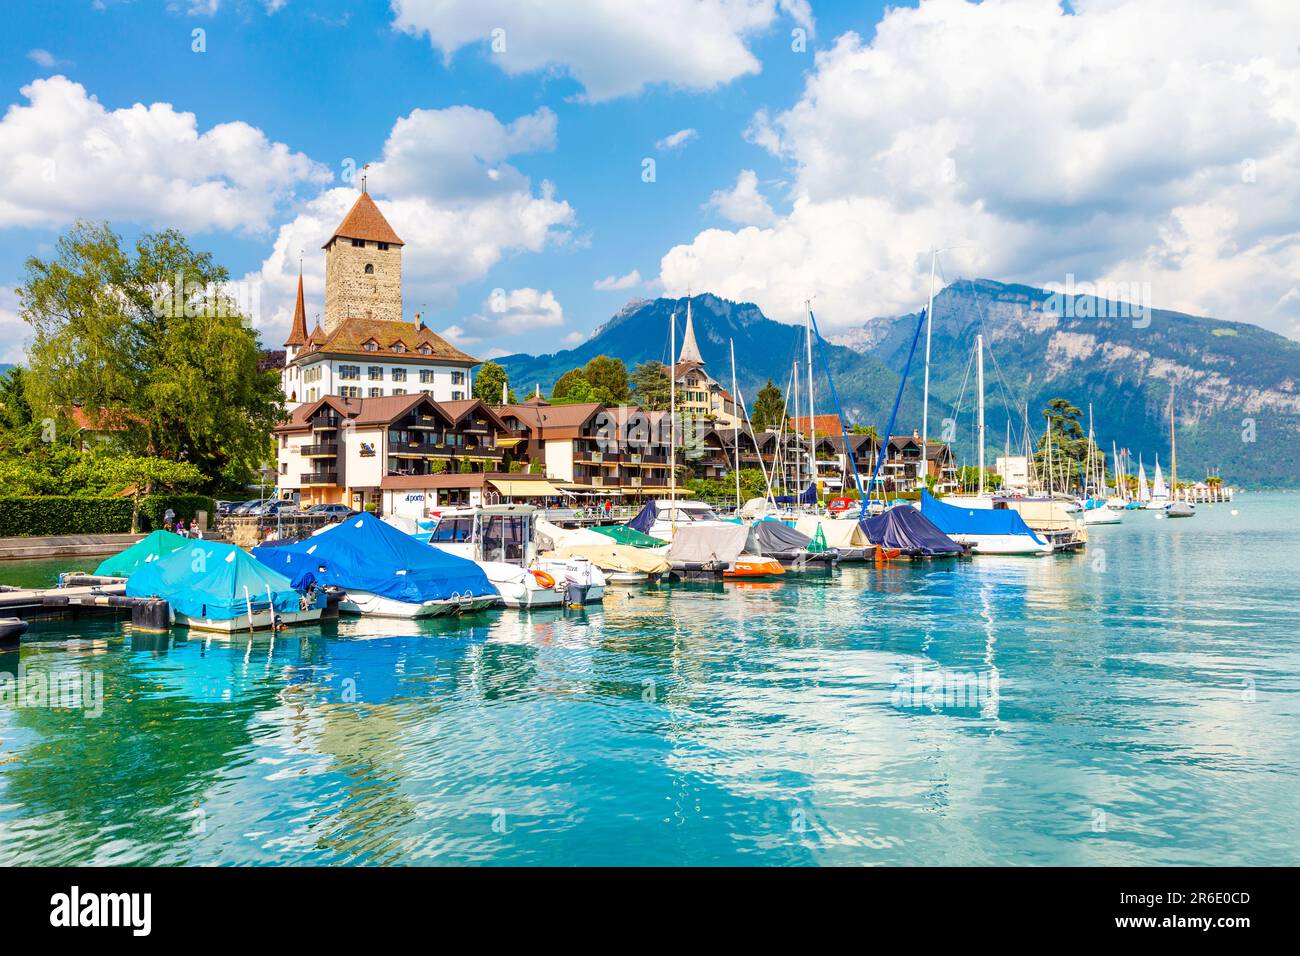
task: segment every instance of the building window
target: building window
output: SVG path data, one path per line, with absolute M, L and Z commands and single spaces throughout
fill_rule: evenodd
M 280 464 L 280 474 L 285 476 L 288 472 L 288 462 L 283 460 Z
M 391 347 L 393 352 L 398 353 L 404 353 L 406 350 L 406 346 L 400 342 L 395 342 Z
M 432 349 L 427 343 L 419 345 L 418 351 L 423 355 L 429 355 L 432 353 Z
M 369 389 L 369 397 L 376 398 L 382 396 L 382 388 L 373 387 Z
M 351 245 L 355 248 L 365 248 L 365 241 L 361 239 L 357 239 L 353 238 L 355 239 L 351 239 Z
M 370 340 L 365 343 L 363 347 L 365 351 L 374 352 L 378 350 L 378 345 L 374 340 Z
M 426 384 L 433 383 L 435 380 L 435 374 L 433 370 L 429 369 L 421 369 L 419 372 L 419 382 Z
M 360 378 L 360 366 L 352 365 L 340 365 L 338 369 L 340 380 L 356 380 Z
M 391 391 L 394 396 L 403 395 L 407 394 L 406 389 L 402 388 L 395 388 Z
M 405 382 L 407 377 L 405 368 L 394 368 L 392 371 L 392 377 L 393 381 L 398 381 Z
M 383 366 L 368 366 L 368 378 L 372 381 L 383 381 Z
M 347 398 L 357 398 L 361 397 L 361 388 L 354 386 L 342 386 L 340 389 L 340 396 Z
M 390 244 L 387 242 L 378 242 L 377 246 L 380 251 L 386 251 L 390 248 Z
M 464 395 L 463 391 L 457 390 L 452 391 L 452 400 L 460 400 L 464 399 Z
M 451 375 L 451 383 L 454 385 L 465 384 L 465 373 L 462 371 L 453 371 Z
M 367 263 L 364 268 L 364 273 L 371 276 L 374 272 L 374 267 L 372 263 Z

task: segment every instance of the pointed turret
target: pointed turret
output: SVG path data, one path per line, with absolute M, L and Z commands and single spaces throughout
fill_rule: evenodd
M 704 365 L 703 360 L 698 348 L 693 328 L 691 301 L 688 296 L 685 330 L 682 346 L 677 360 L 678 364 L 693 363 Z
M 307 332 L 305 314 L 303 278 L 300 265 L 300 273 L 298 283 L 295 309 L 290 331 L 284 345 L 288 347 L 300 347 L 307 342 Z
M 367 192 L 362 191 L 355 202 L 323 248 L 327 248 L 335 239 L 342 238 L 380 242 L 401 247 L 404 243 L 395 232 L 374 201 Z

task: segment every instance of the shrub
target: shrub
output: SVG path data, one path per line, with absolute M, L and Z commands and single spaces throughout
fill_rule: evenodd
M 170 507 L 174 511 L 177 518 L 184 520 L 187 524 L 192 521 L 200 510 L 207 511 L 209 526 L 216 521 L 216 501 L 208 496 L 189 494 L 177 494 L 158 492 L 144 497 L 141 501 L 141 531 L 155 530 L 163 527 L 165 511 Z
M 132 503 L 128 498 L 96 496 L 28 496 L 0 498 L 0 537 L 75 534 L 109 534 L 130 532 Z

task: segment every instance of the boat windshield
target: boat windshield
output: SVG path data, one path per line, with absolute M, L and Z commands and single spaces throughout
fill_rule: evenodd
M 472 532 L 472 517 L 467 516 L 459 517 L 444 517 L 437 524 L 433 531 L 430 539 L 431 543 L 462 543 L 469 540 Z
M 679 523 L 710 521 L 715 522 L 721 520 L 711 508 L 686 508 L 678 507 L 674 509 L 669 508 L 662 511 L 660 516 L 662 520 L 675 521 Z

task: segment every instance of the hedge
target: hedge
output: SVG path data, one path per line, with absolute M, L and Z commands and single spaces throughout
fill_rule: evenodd
M 129 499 L 113 497 L 30 496 L 0 498 L 0 537 L 72 534 L 108 534 L 129 532 L 133 505 Z
M 0 537 L 57 535 L 64 534 L 109 534 L 130 532 L 133 504 L 131 498 L 94 496 L 30 496 L 26 497 L 0 497 Z M 143 497 L 141 503 L 140 530 L 147 531 L 163 526 L 163 512 L 170 506 L 179 518 L 190 522 L 199 510 L 207 510 L 210 526 L 215 517 L 215 501 L 205 496 L 160 493 Z

